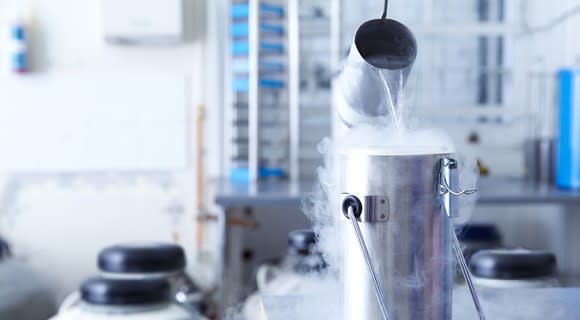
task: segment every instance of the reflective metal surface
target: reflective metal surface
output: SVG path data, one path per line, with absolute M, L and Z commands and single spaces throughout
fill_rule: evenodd
M 472 277 L 462 250 L 461 245 L 454 231 L 452 230 L 450 231 L 452 238 L 453 244 L 453 248 L 455 252 L 457 258 L 468 287 L 474 304 L 478 314 L 479 320 L 484 320 L 486 319 L 483 311 L 478 294 L 473 283 Z
M 390 215 L 387 221 L 359 223 L 362 235 L 367 245 L 379 281 L 384 291 L 386 300 L 394 320 L 451 320 L 451 243 L 449 223 L 438 198 L 438 190 L 439 160 L 447 155 L 392 156 L 372 155 L 354 152 L 339 155 L 339 192 L 352 194 L 363 200 L 367 196 L 378 196 L 388 198 Z M 375 288 L 365 266 L 365 261 L 349 220 L 340 212 L 344 249 L 342 301 L 344 320 L 382 319 L 382 313 L 376 298 Z
M 377 301 L 380 307 L 383 314 L 383 320 L 391 320 L 390 312 L 388 307 L 382 287 L 377 277 L 376 271 L 374 270 L 373 261 L 370 257 L 368 250 L 360 229 L 358 225 L 358 221 L 351 206 L 348 210 L 348 217 L 351 222 L 361 249 L 361 253 L 363 254 L 369 273 L 374 285 L 377 297 Z

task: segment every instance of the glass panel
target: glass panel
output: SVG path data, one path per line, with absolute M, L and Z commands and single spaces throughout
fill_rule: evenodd
M 331 111 L 331 104 L 330 93 L 332 74 L 330 63 L 331 59 L 330 26 L 330 0 L 301 0 L 300 5 L 300 141 L 300 178 L 314 178 L 316 174 L 316 169 L 321 163 L 321 155 L 316 151 L 316 147 L 323 138 L 330 135 Z
M 494 23 L 503 22 L 505 19 L 505 15 L 506 5 L 505 0 L 433 0 L 433 21 L 436 23 Z
M 444 106 L 457 107 L 482 105 L 504 105 L 506 82 L 510 80 L 504 57 L 504 38 L 496 36 L 488 37 L 466 36 L 440 36 L 438 37 L 419 37 L 419 55 L 413 71 L 416 75 L 417 88 L 415 94 L 416 104 L 420 106 Z

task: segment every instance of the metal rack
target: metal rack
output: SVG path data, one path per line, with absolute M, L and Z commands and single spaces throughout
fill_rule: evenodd
M 261 2 L 257 0 L 239 1 L 229 1 L 229 35 L 225 65 L 225 91 L 224 95 L 225 147 L 224 168 L 233 180 L 253 181 L 263 178 L 296 178 L 298 170 L 297 151 L 299 125 L 298 92 L 298 41 L 297 0 Z
M 231 30 L 233 25 L 247 19 L 248 27 L 248 64 L 246 65 L 248 84 L 247 94 L 241 94 L 231 85 L 240 74 L 239 58 L 226 51 L 224 69 L 224 153 L 222 166 L 225 177 L 239 169 L 243 172 L 248 171 L 248 182 L 268 177 L 265 161 L 270 146 L 264 141 L 278 129 L 288 134 L 287 139 L 282 139 L 276 146 L 284 151 L 287 156 L 281 166 L 282 172 L 276 177 L 294 180 L 314 177 L 321 157 L 315 146 L 324 138 L 329 136 L 331 131 L 331 83 L 334 72 L 338 68 L 332 53 L 331 25 L 334 21 L 332 9 L 338 5 L 339 0 L 328 1 L 324 0 L 288 0 L 244 1 L 228 0 L 229 16 L 227 30 Z M 260 46 L 272 38 L 259 30 L 262 23 L 276 23 L 284 28 L 280 42 L 284 48 L 277 54 L 266 52 Z M 278 108 L 271 108 L 265 99 L 271 97 L 272 89 L 259 84 L 265 75 L 271 76 L 274 71 L 266 69 L 273 66 L 272 62 L 282 64 L 278 70 L 279 80 L 284 81 L 284 86 L 276 90 L 280 98 L 276 103 Z M 283 15 L 264 14 L 261 10 L 265 4 L 282 8 Z M 240 19 L 240 15 L 233 13 L 235 5 L 248 5 L 247 18 Z M 275 116 L 283 120 L 278 123 L 279 128 L 275 129 L 264 118 Z M 240 39 L 229 32 L 227 50 Z M 247 113 L 247 122 L 240 118 L 240 112 Z
M 335 68 L 332 63 L 331 38 L 332 8 L 334 0 L 301 0 L 299 4 L 299 14 L 300 28 L 299 32 L 300 54 L 300 86 L 299 91 L 300 101 L 299 105 L 300 115 L 299 156 L 300 171 L 299 175 L 303 179 L 309 179 L 315 177 L 317 168 L 321 163 L 321 156 L 316 147 L 324 138 L 330 136 L 332 115 L 331 100 L 331 84 Z

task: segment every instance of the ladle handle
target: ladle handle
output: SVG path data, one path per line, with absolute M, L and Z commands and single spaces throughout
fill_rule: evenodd
M 381 15 L 381 19 L 386 19 L 387 15 L 388 5 L 388 0 L 384 0 L 384 5 L 383 10 Z
M 469 270 L 458 239 L 453 227 L 452 223 L 450 223 L 450 232 L 452 239 L 454 251 L 469 289 L 476 309 L 480 320 L 485 320 L 485 316 L 474 285 L 472 281 L 472 278 Z
M 365 242 L 356 217 L 352 206 L 349 206 L 348 211 L 348 217 L 351 222 L 360 246 L 365 261 L 367 266 L 368 271 L 372 279 L 377 297 L 378 302 L 382 312 L 384 320 L 391 320 L 390 313 L 386 301 L 384 293 L 380 284 L 373 266 L 372 261 Z

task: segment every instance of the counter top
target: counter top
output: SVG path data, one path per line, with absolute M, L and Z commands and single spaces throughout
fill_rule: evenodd
M 223 180 L 215 181 L 215 202 L 222 207 L 247 206 L 299 206 L 301 202 L 313 189 L 315 181 L 300 181 L 294 182 L 282 180 L 278 181 L 261 181 L 257 183 L 239 183 Z M 483 205 L 504 204 L 511 204 L 511 205 L 536 203 L 540 204 L 553 204 L 580 205 L 580 190 L 567 190 L 559 189 L 554 186 L 538 185 L 531 184 L 519 178 L 491 177 L 484 177 L 479 180 L 478 203 Z
M 487 319 L 516 320 L 524 319 L 527 320 L 562 320 L 577 319 L 580 312 L 580 306 L 579 302 L 580 288 L 543 288 L 495 289 L 478 287 L 478 292 L 485 315 Z M 478 319 L 469 291 L 465 287 L 455 288 L 453 294 L 453 319 Z

